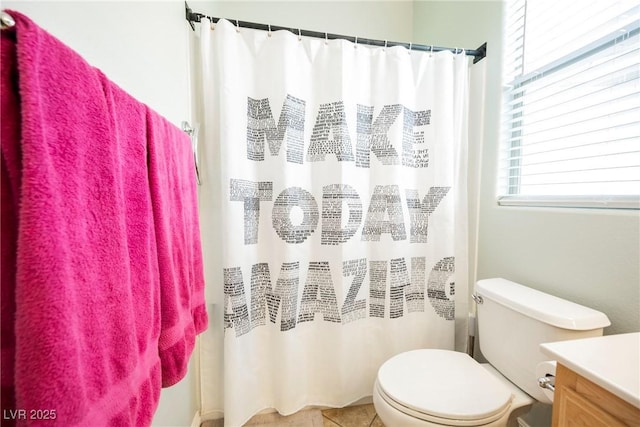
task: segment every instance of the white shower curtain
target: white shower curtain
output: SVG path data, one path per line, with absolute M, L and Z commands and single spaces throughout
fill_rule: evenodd
M 223 410 L 226 426 L 239 426 L 262 409 L 273 408 L 286 415 L 310 405 L 340 407 L 371 395 L 377 370 L 386 359 L 400 352 L 418 348 L 453 348 L 456 325 L 466 339 L 467 296 L 466 121 L 468 59 L 463 54 L 418 52 L 400 48 L 371 48 L 346 41 L 301 38 L 286 31 L 270 32 L 240 28 L 222 19 L 213 29 L 202 23 L 201 49 L 204 138 L 202 157 L 201 217 L 211 319 L 210 331 L 201 338 L 202 416 L 208 418 Z

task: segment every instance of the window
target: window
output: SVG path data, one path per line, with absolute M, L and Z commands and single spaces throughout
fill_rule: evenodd
M 601 1 L 533 0 L 512 0 L 507 6 L 503 81 L 504 85 L 500 187 L 500 205 L 530 205 L 628 208 L 640 209 L 640 0 Z

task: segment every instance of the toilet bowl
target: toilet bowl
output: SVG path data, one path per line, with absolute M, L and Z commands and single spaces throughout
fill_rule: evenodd
M 498 278 L 477 281 L 473 298 L 477 304 L 477 314 L 480 348 L 488 363 L 482 365 L 466 354 L 449 350 L 433 349 L 414 350 L 399 354 L 386 361 L 379 369 L 373 391 L 373 402 L 379 417 L 387 427 L 461 426 L 510 427 L 518 425 L 517 417 L 527 412 L 534 402 L 551 403 L 538 384 L 535 372 L 537 365 L 547 359 L 538 349 L 541 343 L 601 336 L 604 328 L 610 325 L 609 319 L 603 313 L 504 279 Z
M 511 383 L 488 364 L 480 364 L 466 354 L 447 350 L 424 349 L 402 353 L 388 360 L 379 370 L 373 393 L 373 401 L 378 415 L 387 427 L 464 426 L 506 426 L 511 413 L 519 409 L 525 411 L 536 401 Z

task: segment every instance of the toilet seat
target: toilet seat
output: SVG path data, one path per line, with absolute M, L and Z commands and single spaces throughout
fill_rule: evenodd
M 466 354 L 447 350 L 424 349 L 406 352 L 393 357 L 383 364 L 379 370 L 376 385 L 376 390 L 382 399 L 397 410 L 416 418 L 438 424 L 467 426 L 487 424 L 502 417 L 509 411 L 513 397 L 511 390 L 491 374 L 477 362 Z

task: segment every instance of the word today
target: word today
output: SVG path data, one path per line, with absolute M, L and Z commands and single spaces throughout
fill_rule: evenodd
M 315 196 L 301 187 L 290 187 L 285 189 L 273 200 L 273 183 L 234 179 L 230 179 L 230 201 L 242 202 L 244 209 L 244 244 L 249 245 L 258 243 L 260 208 L 262 202 L 273 201 L 272 217 L 272 226 L 278 236 L 287 243 L 298 244 L 304 242 L 317 228 L 321 217 L 321 245 L 338 245 L 347 241 L 355 235 L 362 222 L 363 210 L 360 196 L 354 188 L 347 184 L 331 184 L 323 187 L 321 214 Z M 398 185 L 376 185 L 370 199 L 369 206 L 361 233 L 361 241 L 380 241 L 381 234 L 390 234 L 394 241 L 407 240 L 407 235 L 401 202 L 401 193 Z M 405 189 L 405 196 L 410 222 L 409 234 L 411 243 L 427 243 L 429 218 L 449 191 L 450 187 L 431 187 L 421 201 L 418 189 Z M 294 224 L 291 218 L 293 209 L 302 211 L 302 221 Z M 346 223 L 343 227 L 343 204 L 347 206 Z

